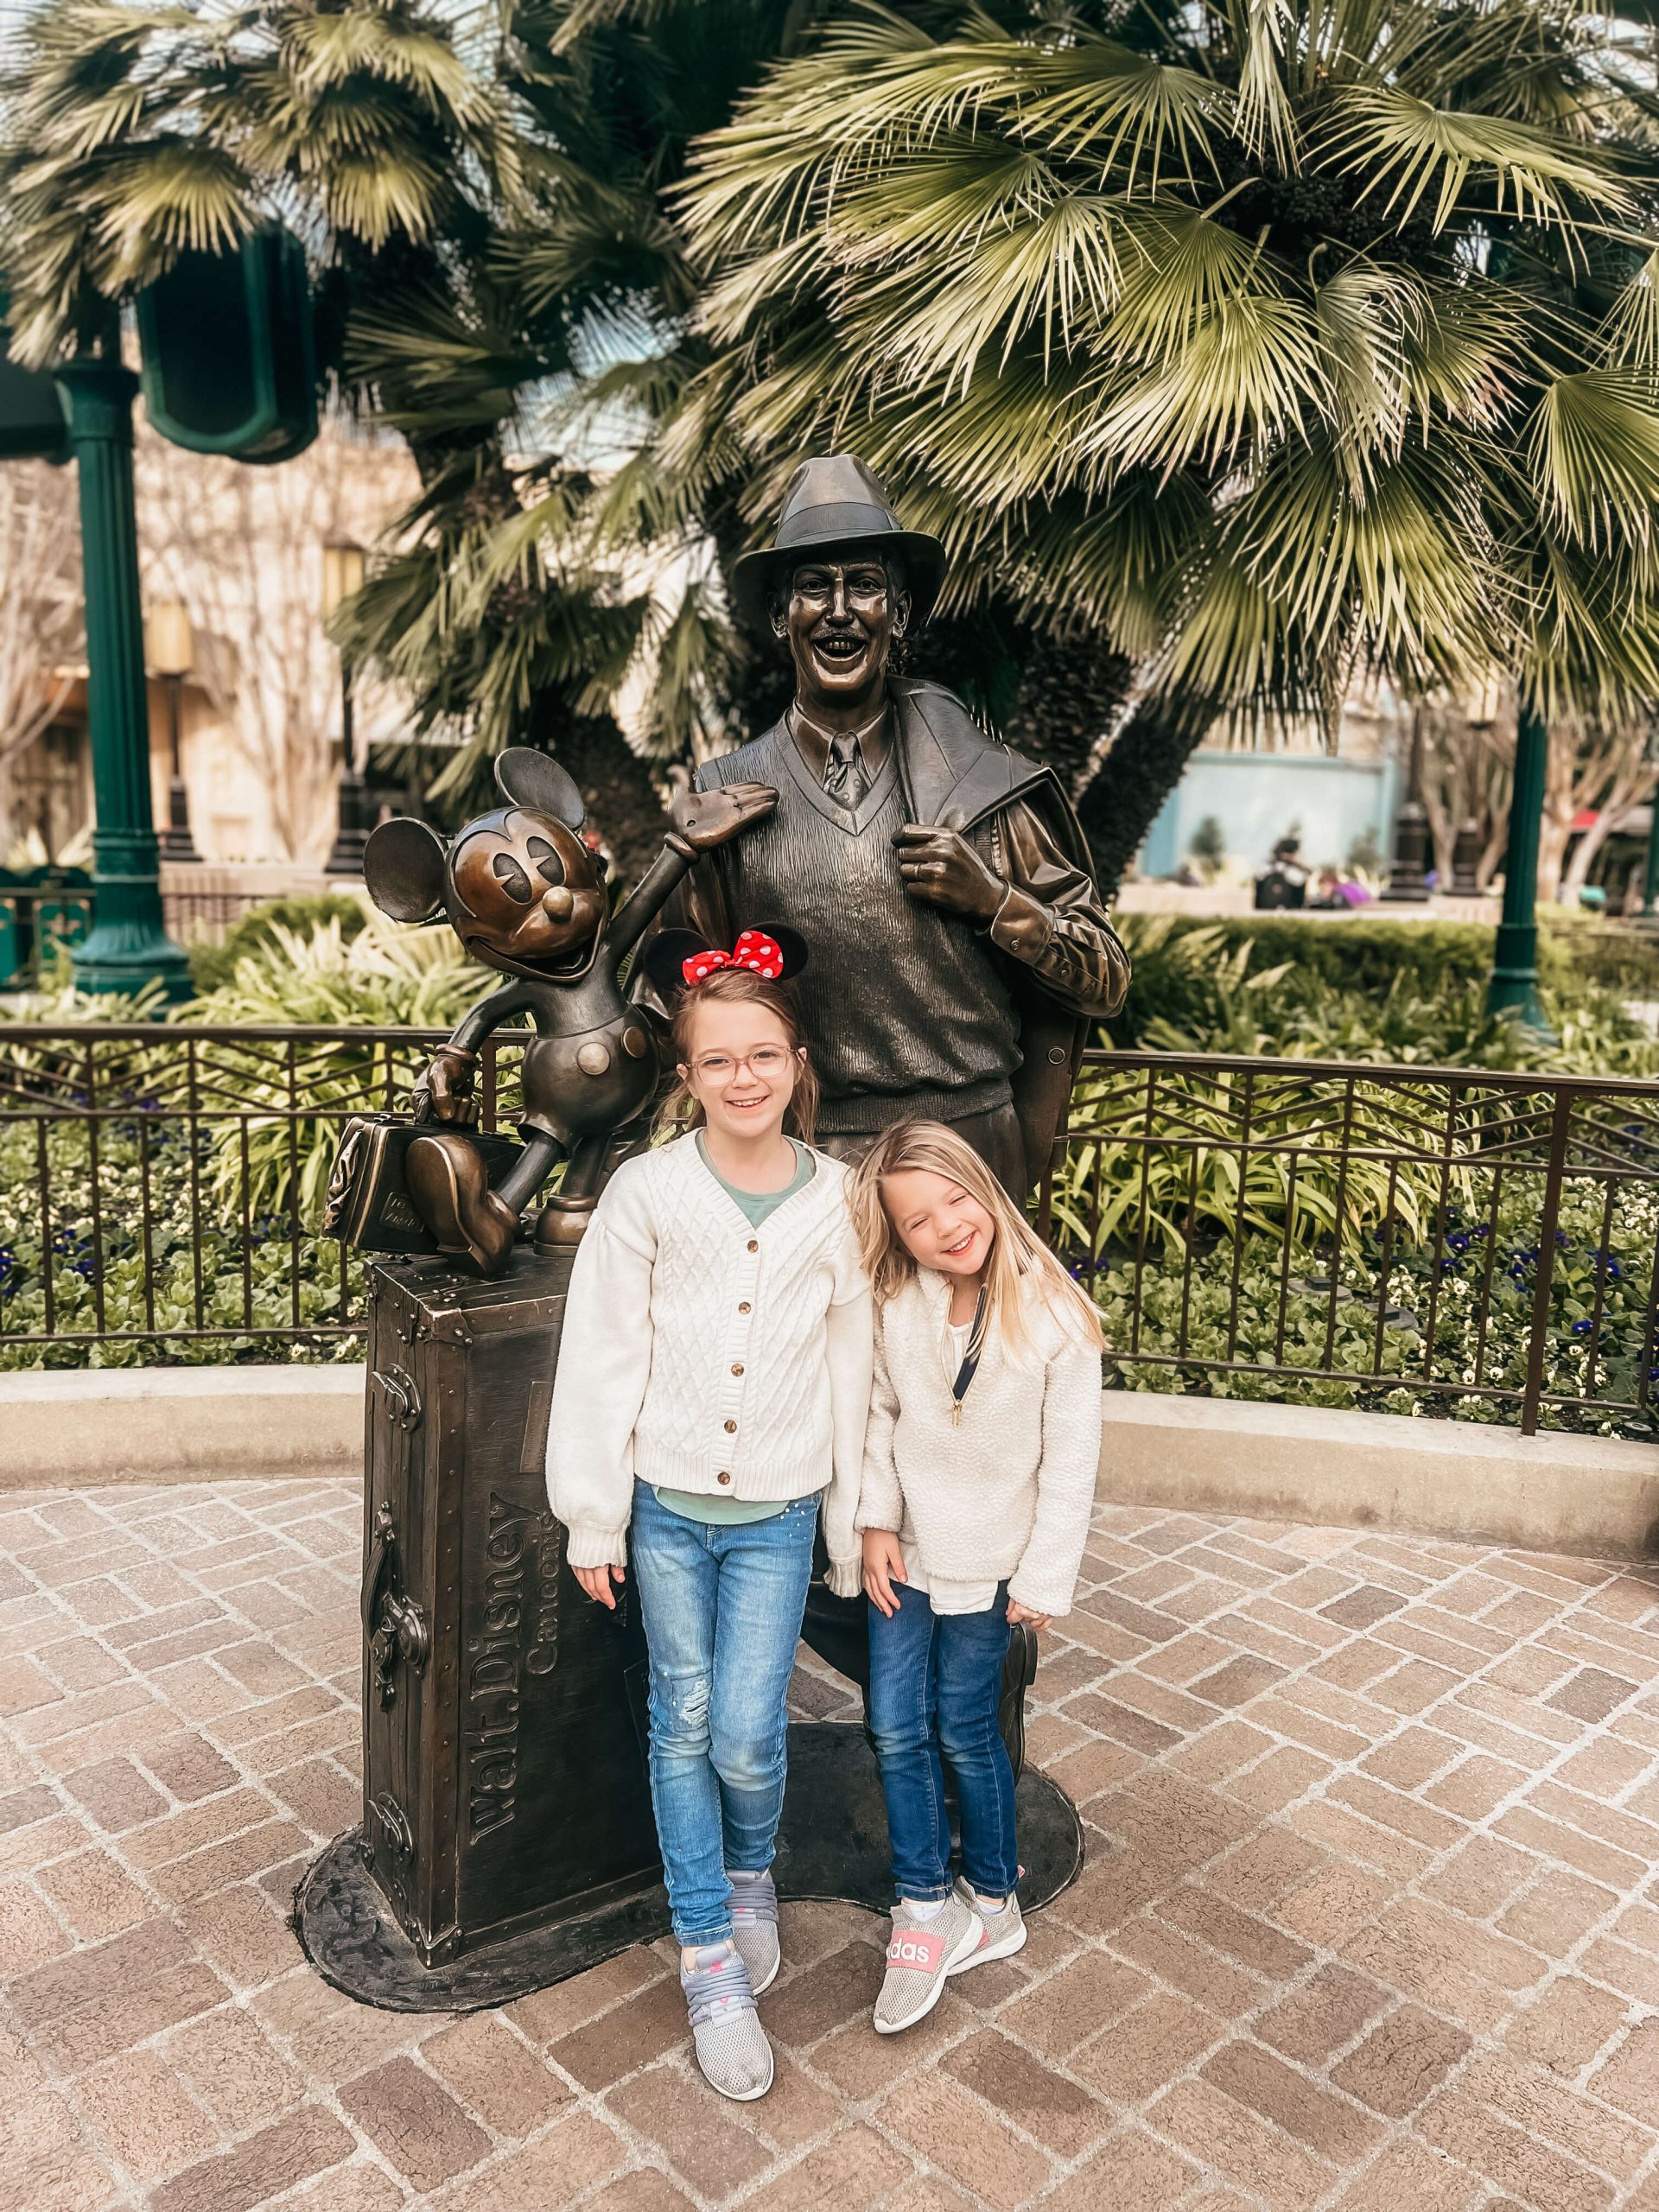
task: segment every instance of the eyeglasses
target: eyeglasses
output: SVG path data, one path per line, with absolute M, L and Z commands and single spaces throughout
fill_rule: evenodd
M 786 1048 L 767 1044 L 739 1057 L 718 1052 L 703 1056 L 692 1064 L 693 1072 L 702 1081 L 719 1087 L 732 1081 L 740 1069 L 747 1067 L 758 1080 L 766 1082 L 780 1077 L 788 1065 L 791 1055 Z

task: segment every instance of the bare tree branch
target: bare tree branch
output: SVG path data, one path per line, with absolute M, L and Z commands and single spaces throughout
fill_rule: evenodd
M 41 461 L 18 461 L 0 467 L 0 843 L 12 833 L 12 779 L 18 759 L 55 720 L 73 688 L 83 646 L 80 559 L 74 474 Z

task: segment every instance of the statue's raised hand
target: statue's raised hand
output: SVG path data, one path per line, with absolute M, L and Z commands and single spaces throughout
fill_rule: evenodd
M 689 791 L 677 794 L 671 810 L 675 830 L 695 851 L 705 851 L 722 845 L 775 810 L 778 797 L 776 788 L 753 782 L 739 782 L 700 792 Z

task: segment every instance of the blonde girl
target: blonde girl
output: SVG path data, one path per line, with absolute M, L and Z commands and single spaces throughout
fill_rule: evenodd
M 931 2012 L 949 1976 L 1022 1948 L 1013 1775 L 996 1719 L 1011 1624 L 1024 1620 L 1039 1630 L 1070 1608 L 1086 1537 L 1100 1452 L 1101 1330 L 1095 1308 L 1033 1232 L 1018 1207 L 969 1145 L 944 1124 L 907 1120 L 887 1129 L 854 1173 L 849 1204 L 875 1300 L 874 1385 L 857 1515 L 870 1625 L 870 1717 L 887 1800 L 896 1903 L 886 1975 L 874 2018 L 878 2032 L 896 2033 Z M 957 1783 L 963 1877 L 951 1888 L 944 1768 Z
M 836 1591 L 855 1595 L 861 1569 L 854 1517 L 871 1384 L 871 1302 L 845 1206 L 846 1169 L 810 1147 L 813 1077 L 771 937 L 746 931 L 728 957 L 690 957 L 673 1031 L 684 1135 L 621 1166 L 600 1199 L 575 1262 L 550 1427 L 549 1493 L 575 1578 L 595 1601 L 613 1605 L 613 1582 L 633 1573 L 650 1655 L 649 1770 L 669 1899 L 698 2063 L 713 2088 L 740 2101 L 766 2094 L 773 2061 L 754 2003 L 779 1971 L 778 1916 L 771 1867 L 785 1777 L 786 1696 L 821 1516 Z

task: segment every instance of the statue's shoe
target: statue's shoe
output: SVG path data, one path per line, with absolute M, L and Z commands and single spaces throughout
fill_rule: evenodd
M 1008 1649 L 1005 1658 L 997 1722 L 1016 1781 L 1023 1770 L 1026 1753 L 1026 1696 L 1037 1675 L 1038 1637 L 1029 1623 L 1022 1622 L 1013 1624 Z
M 489 1186 L 485 1162 L 467 1137 L 456 1130 L 424 1132 L 410 1142 L 404 1162 L 405 1183 L 415 1207 L 435 1236 L 442 1253 L 465 1257 L 485 1276 L 498 1273 L 505 1266 L 518 1232 L 518 1216 Z

